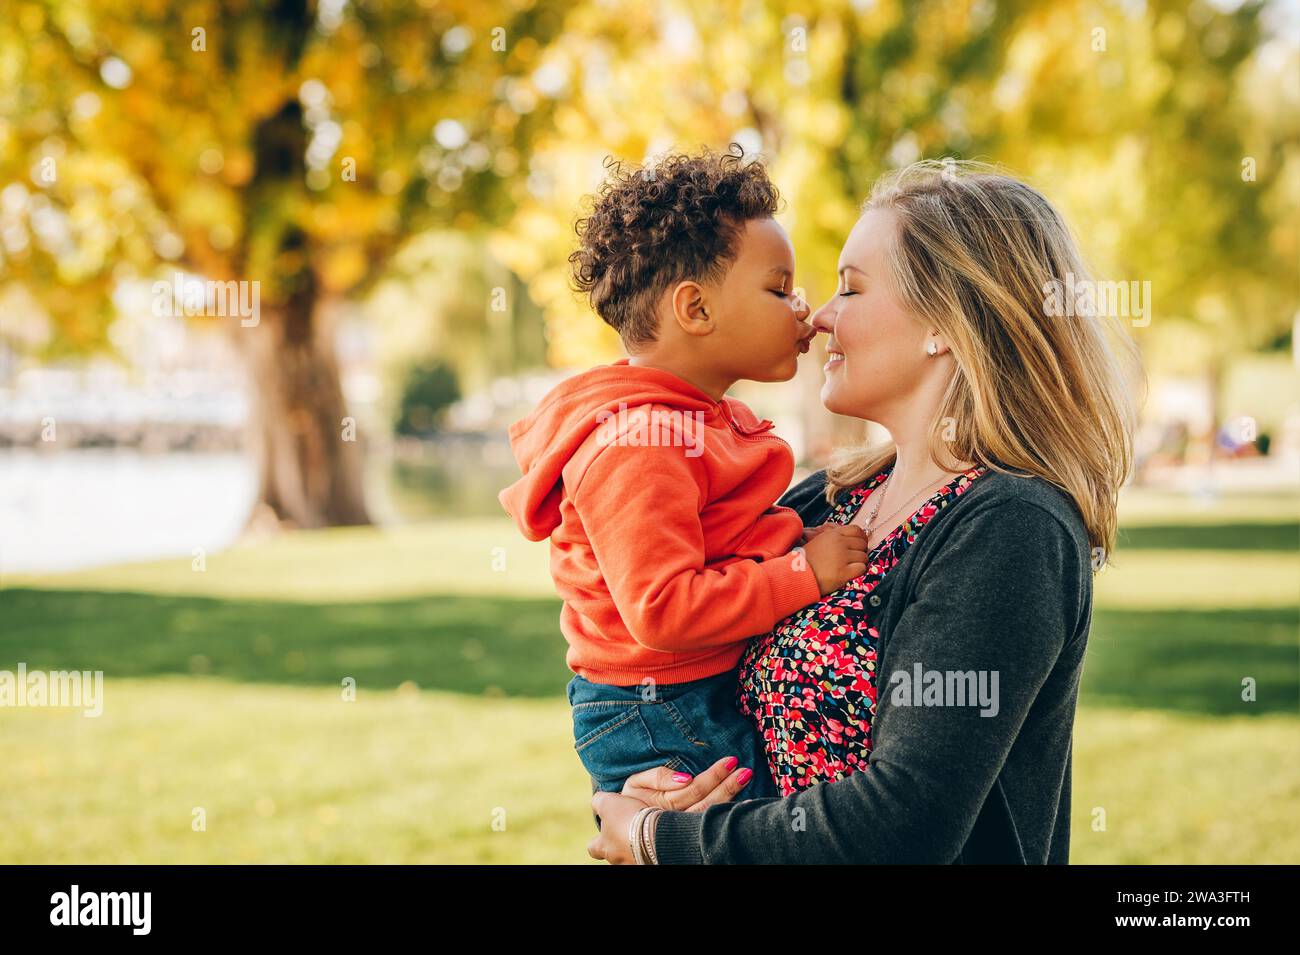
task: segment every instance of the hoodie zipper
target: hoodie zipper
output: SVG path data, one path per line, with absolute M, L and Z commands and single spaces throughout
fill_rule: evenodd
M 741 427 L 732 415 L 729 406 L 724 402 L 719 402 L 719 407 L 724 418 L 735 433 L 744 438 L 756 440 L 773 440 L 782 444 L 793 453 L 791 445 L 778 435 L 766 433 L 774 427 L 774 423 L 767 419 L 763 419 L 754 431 L 747 431 Z

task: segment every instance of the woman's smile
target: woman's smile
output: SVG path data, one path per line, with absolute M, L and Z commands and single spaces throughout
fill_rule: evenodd
M 828 359 L 824 366 L 824 371 L 829 371 L 843 363 L 844 359 L 844 354 L 832 346 L 828 346 L 827 351 Z

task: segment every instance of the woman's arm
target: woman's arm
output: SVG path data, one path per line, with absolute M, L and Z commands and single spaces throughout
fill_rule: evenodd
M 948 863 L 957 857 L 1040 689 L 1064 645 L 1078 634 L 1090 568 L 1076 538 L 1056 517 L 1031 502 L 1016 500 L 981 506 L 962 521 L 925 571 L 913 603 L 904 610 L 889 638 L 877 687 L 881 699 L 869 769 L 837 782 L 817 785 L 787 799 L 763 799 L 711 807 L 702 814 L 663 813 L 657 821 L 656 848 L 660 863 Z M 926 670 L 997 673 L 996 715 L 982 715 L 980 706 L 905 706 L 890 700 L 894 673 L 914 674 L 917 665 Z

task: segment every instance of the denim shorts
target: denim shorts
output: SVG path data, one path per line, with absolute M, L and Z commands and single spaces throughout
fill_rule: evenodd
M 751 768 L 754 776 L 738 795 L 741 800 L 779 795 L 770 774 L 762 741 L 752 720 L 736 709 L 737 669 L 706 678 L 677 684 L 618 686 L 595 684 L 576 674 L 566 688 L 572 710 L 576 751 L 592 780 L 592 791 L 620 791 L 629 776 L 644 770 L 663 766 L 697 775 L 723 757 L 737 756 L 740 768 Z

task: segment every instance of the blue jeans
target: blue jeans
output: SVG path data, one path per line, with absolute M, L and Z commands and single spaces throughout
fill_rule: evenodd
M 567 697 L 572 707 L 576 750 L 592 781 L 592 791 L 619 792 L 629 776 L 647 769 L 663 766 L 697 775 L 724 756 L 737 756 L 740 768 L 750 768 L 754 775 L 737 797 L 743 799 L 779 796 L 770 774 L 762 741 L 753 722 L 735 708 L 738 674 L 736 668 L 714 676 L 678 684 L 618 686 L 595 684 L 576 674 L 567 686 Z

